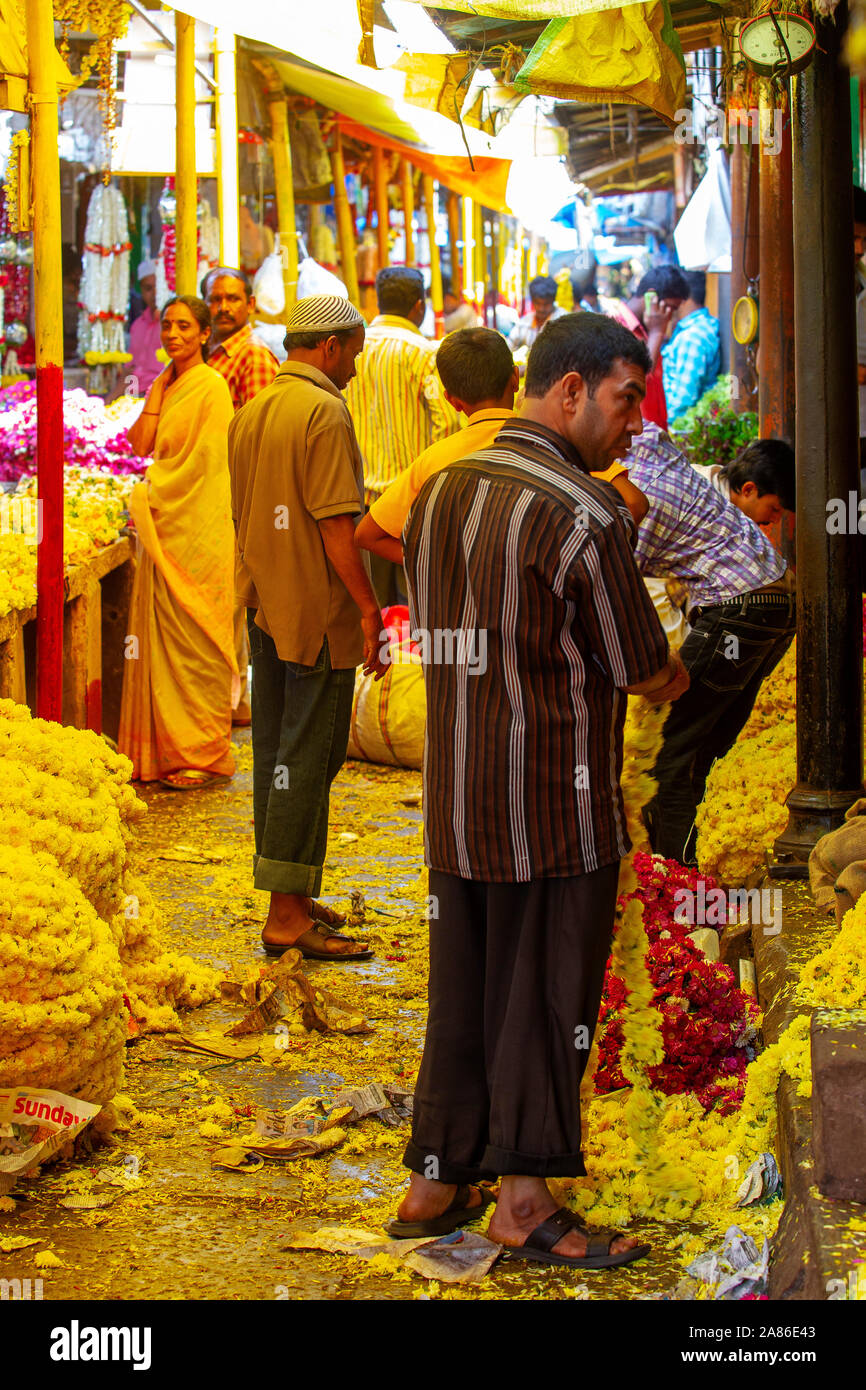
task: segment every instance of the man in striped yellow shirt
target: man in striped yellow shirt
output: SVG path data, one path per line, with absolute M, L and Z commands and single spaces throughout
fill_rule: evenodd
M 468 417 L 468 424 L 458 435 L 433 444 L 411 463 L 372 505 L 355 530 L 355 544 L 388 561 L 402 563 L 402 531 L 412 505 L 428 478 L 441 469 L 492 446 L 503 426 L 513 419 L 513 404 L 518 385 L 518 371 L 505 338 L 494 331 L 481 327 L 453 332 L 440 345 L 436 367 L 447 399 L 455 410 Z M 613 485 L 623 498 L 638 525 L 648 506 L 641 493 L 629 483 L 627 469 L 618 461 L 596 476 Z
M 425 339 L 418 330 L 425 314 L 425 289 L 421 271 L 408 267 L 387 267 L 377 274 L 376 289 L 379 313 L 368 327 L 364 349 L 357 361 L 357 374 L 345 393 L 363 457 L 367 505 L 371 504 L 404 469 L 431 445 L 458 431 L 460 423 L 456 412 L 447 401 L 435 370 L 437 344 Z M 373 580 L 381 603 L 402 597 L 399 575 L 394 567 L 381 562 L 374 566 Z

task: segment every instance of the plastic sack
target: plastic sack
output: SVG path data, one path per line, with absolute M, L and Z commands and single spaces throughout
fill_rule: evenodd
M 278 249 L 265 259 L 254 277 L 253 288 L 256 301 L 256 315 L 266 322 L 285 324 L 285 295 L 281 255 Z M 337 295 L 348 298 L 348 291 L 341 280 L 310 257 L 304 257 L 299 264 L 297 294 L 298 299 L 321 294 Z
M 388 765 L 421 769 L 423 761 L 426 714 L 426 697 L 421 657 L 409 636 L 408 611 L 405 607 L 394 606 L 383 611 L 392 663 L 381 682 L 365 675 L 359 666 L 356 678 L 347 757 Z

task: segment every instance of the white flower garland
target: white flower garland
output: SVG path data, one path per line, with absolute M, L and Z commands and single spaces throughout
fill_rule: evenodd
M 98 184 L 92 193 L 87 214 L 78 336 L 79 354 L 93 364 L 94 359 L 125 359 L 124 324 L 128 305 L 131 249 L 126 208 L 123 196 L 115 186 Z

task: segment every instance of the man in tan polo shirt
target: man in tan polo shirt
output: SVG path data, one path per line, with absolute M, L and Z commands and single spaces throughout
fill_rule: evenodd
M 354 518 L 363 512 L 363 475 L 360 451 L 341 391 L 355 373 L 355 359 L 364 343 L 364 320 L 348 301 L 337 296 L 315 296 L 299 301 L 290 315 L 285 342 L 288 357 L 271 383 L 235 415 L 228 433 L 233 515 L 238 539 L 237 592 L 246 604 L 252 663 L 252 722 L 256 887 L 271 894 L 262 940 L 268 954 L 278 955 L 293 945 L 314 959 L 366 959 L 373 953 L 335 929 L 344 919 L 315 900 L 320 890 L 327 840 L 330 785 L 346 756 L 356 666 L 362 662 L 366 673 L 385 674 L 379 655 L 383 622 L 367 571 L 354 545 Z

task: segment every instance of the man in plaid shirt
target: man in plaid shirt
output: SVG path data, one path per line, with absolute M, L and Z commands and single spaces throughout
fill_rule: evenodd
M 685 272 L 690 297 L 684 301 L 677 312 L 676 323 L 669 340 L 662 348 L 663 380 L 668 418 L 671 422 L 696 403 L 715 382 L 721 370 L 721 350 L 719 322 L 705 307 L 706 275 L 701 271 Z
M 761 683 L 783 656 L 795 633 L 795 596 L 792 572 L 760 528 L 702 477 L 658 426 L 647 424 L 624 459 L 631 481 L 649 500 L 649 509 L 638 531 L 635 559 L 644 577 L 677 578 L 686 589 L 690 632 L 679 652 L 692 684 L 673 706 L 664 727 L 663 743 L 654 771 L 659 790 L 644 812 L 653 851 L 684 863 L 693 862 L 693 823 L 711 765 L 728 751 L 747 721 Z

